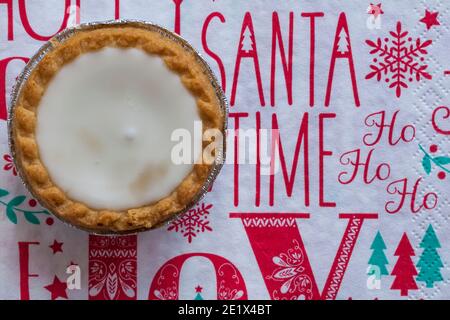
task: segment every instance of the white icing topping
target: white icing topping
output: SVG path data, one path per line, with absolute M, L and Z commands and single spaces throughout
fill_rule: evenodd
M 182 127 L 194 133 L 194 122 L 200 120 L 194 97 L 183 86 L 178 76 L 170 71 L 159 57 L 149 55 L 139 49 L 127 49 L 107 48 L 97 52 L 85 54 L 61 69 L 50 83 L 42 99 L 38 109 L 36 135 L 40 156 L 52 179 L 71 199 L 82 202 L 95 209 L 123 210 L 151 203 L 169 195 L 192 169 L 192 164 L 175 165 L 171 160 L 171 150 L 174 144 L 170 139 L 173 130 Z

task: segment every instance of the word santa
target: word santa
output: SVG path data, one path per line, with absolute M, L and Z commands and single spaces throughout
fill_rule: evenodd
M 244 62 L 253 64 L 253 72 L 260 106 L 266 106 L 266 96 L 261 75 L 261 63 L 258 51 L 257 40 L 251 12 L 245 13 L 238 42 L 233 74 L 227 75 L 223 59 L 218 51 L 211 49 L 208 41 L 209 37 L 216 38 L 209 31 L 213 21 L 218 20 L 225 24 L 227 19 L 219 12 L 213 12 L 205 20 L 202 31 L 202 46 L 206 54 L 216 62 L 220 75 L 223 90 L 226 92 L 228 85 L 228 78 L 232 79 L 231 92 L 229 96 L 231 107 L 235 107 L 240 79 L 245 77 L 245 81 L 251 81 L 250 75 L 246 74 L 242 77 L 241 69 Z M 293 67 L 294 45 L 294 13 L 290 11 L 287 32 L 281 29 L 280 18 L 285 20 L 286 16 L 281 17 L 277 12 L 273 12 L 272 17 L 270 67 L 270 106 L 277 104 L 275 91 L 279 81 L 277 77 L 277 60 L 281 62 L 288 105 L 293 105 Z M 325 97 L 323 104 L 326 108 L 331 104 L 333 84 L 335 77 L 335 69 L 337 61 L 342 60 L 348 65 L 348 80 L 352 90 L 354 105 L 359 108 L 360 104 L 349 29 L 345 12 L 339 15 L 333 42 L 330 46 L 331 53 L 326 84 Z M 309 68 L 308 72 L 309 84 L 309 106 L 313 107 L 316 103 L 315 92 L 316 74 L 315 70 L 318 58 L 316 52 L 316 36 L 318 20 L 324 17 L 324 12 L 302 12 L 300 18 L 309 20 Z M 216 34 L 221 31 L 218 27 L 214 27 Z M 308 55 L 302 52 L 302 60 Z M 322 51 L 320 60 L 324 60 Z M 247 96 L 253 92 L 246 92 Z

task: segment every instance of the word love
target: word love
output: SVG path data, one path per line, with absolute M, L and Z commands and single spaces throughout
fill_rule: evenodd
M 409 208 L 412 213 L 416 213 L 423 209 L 431 210 L 435 208 L 438 202 L 438 197 L 436 193 L 432 192 L 425 193 L 421 196 L 422 192 L 419 192 L 419 186 L 422 178 L 417 179 L 411 189 L 410 188 L 409 180 L 406 178 L 394 181 L 387 186 L 387 192 L 392 195 L 397 195 L 397 201 L 393 200 L 386 202 L 385 209 L 387 213 L 393 214 L 398 213 L 405 206 L 409 199 Z
M 230 213 L 230 218 L 240 220 L 247 235 L 258 265 L 254 265 L 256 272 L 260 271 L 270 299 L 336 299 L 346 272 L 364 224 L 378 218 L 378 214 L 366 212 L 356 213 L 340 213 L 336 221 L 343 229 L 334 257 L 329 255 L 330 267 L 313 270 L 308 253 L 315 252 L 306 248 L 307 244 L 303 239 L 301 226 L 303 221 L 310 219 L 310 214 L 304 213 Z M 106 237 L 89 235 L 89 274 L 88 279 L 89 299 L 100 299 L 105 296 L 111 299 L 137 299 L 137 271 L 136 264 L 137 236 Z M 164 262 L 153 277 L 148 290 L 148 299 L 179 300 L 181 275 L 184 264 L 193 257 L 201 257 L 209 260 L 214 270 L 217 285 L 216 290 L 218 300 L 245 300 L 249 299 L 244 277 L 233 262 L 224 257 L 211 253 L 193 252 L 179 255 Z M 30 287 L 36 286 L 36 277 L 41 276 L 30 271 L 36 270 L 33 251 L 39 246 L 39 242 L 19 242 L 20 297 L 24 300 L 30 299 Z M 322 286 L 316 281 L 316 274 L 326 275 L 326 280 Z M 119 268 L 120 264 L 126 268 Z
M 340 213 L 338 221 L 345 228 L 334 257 L 329 254 L 331 268 L 325 272 L 323 267 L 313 271 L 308 252 L 300 227 L 302 220 L 309 219 L 310 215 L 306 213 L 230 213 L 230 218 L 241 220 L 248 238 L 268 293 L 271 299 L 278 300 L 304 299 L 311 300 L 325 299 L 329 300 L 336 299 L 357 242 L 364 222 L 379 218 L 376 213 Z M 175 300 L 179 298 L 180 279 L 182 267 L 187 260 L 193 257 L 202 257 L 208 259 L 214 268 L 216 274 L 217 292 L 217 299 L 221 300 L 236 299 L 248 299 L 245 281 L 237 267 L 230 261 L 223 257 L 208 253 L 190 253 L 177 256 L 165 262 L 156 273 L 150 286 L 148 299 L 166 299 Z M 324 272 L 328 274 L 322 288 L 317 281 L 315 275 Z

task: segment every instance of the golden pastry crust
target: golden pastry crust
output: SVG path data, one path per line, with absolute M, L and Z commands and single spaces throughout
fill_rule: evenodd
M 35 196 L 52 212 L 64 220 L 81 227 L 100 232 L 116 231 L 121 232 L 155 227 L 185 208 L 193 201 L 208 177 L 212 164 L 195 164 L 193 169 L 170 195 L 154 203 L 144 206 L 121 211 L 103 210 L 95 210 L 82 203 L 71 200 L 50 178 L 47 170 L 41 161 L 35 135 L 37 109 L 47 86 L 59 69 L 84 53 L 99 50 L 105 47 L 140 48 L 149 54 L 158 55 L 164 60 L 168 68 L 179 75 L 185 87 L 196 97 L 199 113 L 203 123 L 203 130 L 214 128 L 223 130 L 224 118 L 219 99 L 203 65 L 198 60 L 194 53 L 184 49 L 181 44 L 170 39 L 158 32 L 133 26 L 118 25 L 78 32 L 62 43 L 50 40 L 54 47 L 38 64 L 33 70 L 18 96 L 11 122 L 11 131 L 15 149 L 16 163 L 21 174 Z M 209 143 L 205 141 L 204 148 Z

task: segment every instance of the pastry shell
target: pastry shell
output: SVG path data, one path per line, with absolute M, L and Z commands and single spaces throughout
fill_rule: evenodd
M 79 228 L 99 234 L 124 234 L 151 229 L 160 225 L 193 206 L 206 192 L 218 173 L 224 161 L 225 147 L 225 132 L 227 124 L 227 104 L 223 93 L 211 70 L 203 59 L 185 40 L 161 27 L 145 22 L 121 20 L 102 23 L 84 24 L 64 31 L 53 38 L 32 58 L 19 78 L 12 94 L 9 122 L 10 144 L 15 163 L 23 182 L 40 203 L 60 219 Z M 169 195 L 153 203 L 143 206 L 120 211 L 108 210 L 96 210 L 83 203 L 72 200 L 52 181 L 40 158 L 35 136 L 36 114 L 41 98 L 54 75 L 65 65 L 84 53 L 96 51 L 106 47 L 127 48 L 139 48 L 152 55 L 157 55 L 163 59 L 167 67 L 178 75 L 184 85 L 196 99 L 199 114 L 203 124 L 203 130 L 215 128 L 223 133 L 223 146 L 215 154 L 215 160 L 212 164 L 203 163 L 194 165 L 193 169 Z M 210 143 L 204 140 L 203 149 Z

